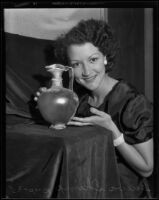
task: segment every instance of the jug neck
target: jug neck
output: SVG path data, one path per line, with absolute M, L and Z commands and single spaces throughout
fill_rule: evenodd
M 53 76 L 52 79 L 52 87 L 56 86 L 57 87 L 63 87 L 62 81 L 62 77 L 63 69 L 57 68 L 55 68 L 49 71 L 52 73 Z
M 53 78 L 51 79 L 52 81 L 52 86 L 50 87 L 56 87 L 54 86 L 59 87 L 63 87 L 62 78 Z

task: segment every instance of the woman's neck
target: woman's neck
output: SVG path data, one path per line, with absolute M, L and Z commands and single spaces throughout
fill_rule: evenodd
M 89 104 L 93 106 L 97 106 L 96 107 L 103 103 L 104 99 L 112 89 L 114 85 L 119 81 L 115 79 L 110 77 L 106 74 L 102 81 L 101 82 L 100 86 L 96 89 L 97 90 L 92 91 L 91 96 L 89 98 Z

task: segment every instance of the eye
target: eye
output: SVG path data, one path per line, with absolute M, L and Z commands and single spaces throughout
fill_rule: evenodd
M 90 59 L 90 62 L 93 63 L 97 61 L 99 59 L 96 57 L 94 57 Z
M 74 68 L 76 68 L 80 66 L 80 63 L 76 62 L 78 63 L 73 63 L 70 65 Z

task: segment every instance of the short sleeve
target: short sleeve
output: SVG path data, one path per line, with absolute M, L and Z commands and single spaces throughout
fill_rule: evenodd
M 153 137 L 153 107 L 152 103 L 149 102 L 144 95 L 137 95 L 137 96 L 129 100 L 128 101 L 123 110 L 121 117 L 121 123 L 124 135 L 125 141 L 130 144 L 136 144 L 148 141 L 150 139 Z

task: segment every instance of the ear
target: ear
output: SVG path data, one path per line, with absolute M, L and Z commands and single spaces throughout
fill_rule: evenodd
M 104 58 L 104 65 L 107 65 L 107 59 L 105 55 Z

